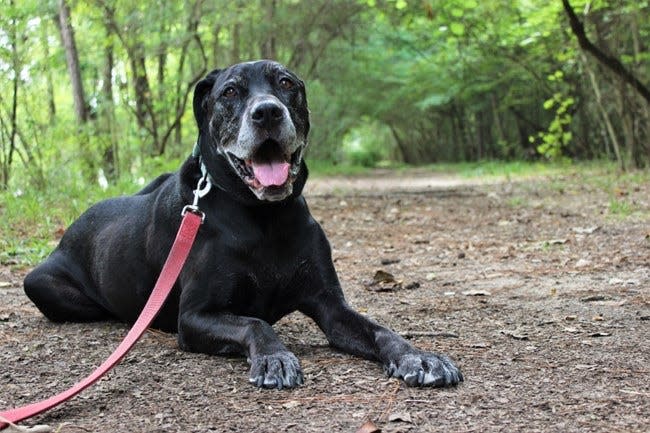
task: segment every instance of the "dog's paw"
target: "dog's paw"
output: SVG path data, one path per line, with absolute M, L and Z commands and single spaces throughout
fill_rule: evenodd
M 283 389 L 284 388 L 292 388 L 304 384 L 304 377 L 298 360 L 293 353 L 287 351 L 283 351 L 268 355 L 258 355 L 249 359 L 251 366 L 249 382 L 257 387 Z
M 391 362 L 385 367 L 386 373 L 391 377 L 401 378 L 409 386 L 420 386 L 442 387 L 456 385 L 464 380 L 461 372 L 447 356 L 430 353 L 422 352 L 401 355 L 397 361 Z

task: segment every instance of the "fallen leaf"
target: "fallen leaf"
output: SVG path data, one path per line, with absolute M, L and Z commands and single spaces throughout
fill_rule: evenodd
M 371 281 L 363 283 L 366 289 L 376 292 L 390 292 L 403 289 L 409 290 L 419 288 L 421 283 L 417 282 L 411 282 L 405 285 L 403 280 L 397 280 L 394 275 L 381 269 L 376 271 Z
M 554 245 L 560 245 L 565 244 L 569 242 L 569 240 L 565 238 L 566 239 L 553 239 L 545 241 L 544 240 L 544 244 L 545 246 Z
M 591 234 L 600 229 L 600 227 L 598 226 L 593 226 L 591 227 L 574 227 L 573 226 L 572 231 L 578 234 Z
M 401 422 L 412 423 L 412 419 L 409 413 L 407 412 L 396 412 L 389 415 L 388 420 L 390 422 Z
M 381 264 L 383 265 L 387 265 L 399 263 L 401 260 L 397 258 L 382 258 L 381 260 Z
M 473 348 L 479 349 L 490 348 L 491 346 L 491 344 L 487 342 L 475 342 L 477 343 L 472 343 L 468 345 L 468 347 Z
M 394 275 L 381 269 L 376 271 L 374 276 L 373 279 L 373 283 L 389 283 L 396 282 Z
M 468 296 L 491 296 L 491 293 L 487 291 L 477 290 L 468 290 L 470 291 L 466 291 L 462 292 L 463 295 Z
M 381 433 L 381 429 L 375 425 L 372 421 L 367 421 L 355 432 L 358 433 Z
M 588 337 L 607 337 L 612 335 L 611 333 L 603 332 L 596 332 L 588 335 L 590 336 Z
M 515 330 L 501 330 L 500 332 L 505 335 L 514 339 L 524 341 L 529 339 L 528 335 L 522 332 L 519 332 Z
M 595 364 L 577 364 L 573 367 L 579 370 L 593 370 L 598 366 Z
M 612 298 L 610 298 L 604 295 L 593 295 L 581 299 L 582 302 L 595 302 L 608 300 Z
M 286 409 L 294 408 L 298 406 L 300 406 L 301 403 L 299 401 L 295 400 L 291 400 L 287 402 L 283 404 L 282 403 L 282 407 Z

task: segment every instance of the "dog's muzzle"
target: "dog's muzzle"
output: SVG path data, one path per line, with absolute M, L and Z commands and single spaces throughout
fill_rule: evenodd
M 299 140 L 288 110 L 278 99 L 270 95 L 265 97 L 256 99 L 245 112 L 236 143 L 226 149 L 226 155 L 231 165 L 240 177 L 248 186 L 258 199 L 272 201 L 282 200 L 291 194 L 293 182 L 298 175 L 305 145 L 304 141 Z

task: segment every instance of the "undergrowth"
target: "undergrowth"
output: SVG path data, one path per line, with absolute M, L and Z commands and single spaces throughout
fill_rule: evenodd
M 91 205 L 105 198 L 134 193 L 142 187 L 143 179 L 120 182 L 105 189 L 96 184 L 86 185 L 58 183 L 42 191 L 32 190 L 9 190 L 0 192 L 0 264 L 21 268 L 33 267 L 50 253 L 67 227 Z M 625 218 L 639 211 L 639 206 L 627 199 L 627 193 L 641 185 L 650 183 L 650 171 L 636 171 L 621 174 L 613 164 L 601 162 L 576 164 L 556 163 L 500 162 L 489 161 L 473 163 L 440 164 L 417 168 L 418 172 L 428 171 L 466 177 L 495 177 L 507 180 L 542 177 L 556 188 L 562 189 L 569 185 L 584 184 L 606 191 L 610 196 L 609 213 L 618 218 Z M 317 161 L 309 161 L 310 174 L 314 177 L 369 174 L 373 171 L 367 167 L 331 164 Z M 401 165 L 383 167 L 403 174 L 414 168 Z M 510 203 L 513 207 L 522 203 Z

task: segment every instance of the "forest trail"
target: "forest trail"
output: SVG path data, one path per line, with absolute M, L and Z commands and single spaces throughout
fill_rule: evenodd
M 301 361 L 307 381 L 300 389 L 280 391 L 257 390 L 248 384 L 246 360 L 180 352 L 173 335 L 151 331 L 109 376 L 70 402 L 34 420 L 66 432 L 90 431 L 97 432 L 354 432 L 369 419 L 384 432 L 647 432 L 650 422 L 650 185 L 621 184 L 604 186 L 582 176 L 544 177 L 519 181 L 464 179 L 411 172 L 396 176 L 381 171 L 374 176 L 312 179 L 306 194 L 312 212 L 328 234 L 341 281 L 351 306 L 404 335 L 419 347 L 449 354 L 463 370 L 466 382 L 454 389 L 413 389 L 384 376 L 379 365 L 332 351 L 317 326 L 299 314 L 290 315 L 274 326 L 281 338 Z M 120 323 L 54 324 L 45 320 L 25 297 L 20 286 L 24 271 L 0 267 L 0 383 L 0 407 L 22 404 L 66 388 L 99 364 L 127 332 Z M 627 204 L 624 212 L 612 205 L 616 202 Z

